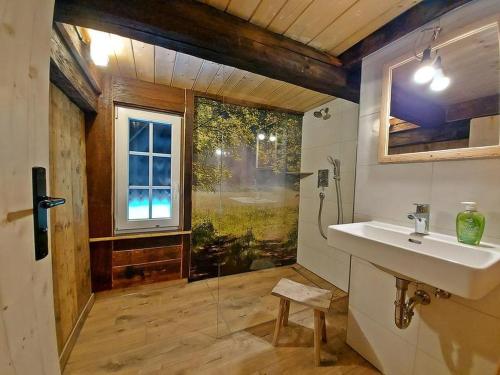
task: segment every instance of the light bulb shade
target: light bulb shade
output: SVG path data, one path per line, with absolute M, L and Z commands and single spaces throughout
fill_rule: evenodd
M 266 134 L 260 133 L 258 135 L 258 139 L 260 140 L 264 140 L 266 138 L 265 135 Z
M 414 81 L 418 84 L 425 84 L 429 82 L 433 79 L 435 72 L 435 68 L 431 56 L 431 48 L 429 47 L 423 51 L 422 59 L 419 68 L 415 71 L 414 76 Z
M 430 89 L 434 91 L 442 91 L 446 89 L 449 86 L 450 82 L 450 78 L 444 75 L 442 69 L 438 69 L 430 85 Z
M 433 64 L 426 64 L 421 66 L 415 71 L 414 76 L 414 81 L 418 84 L 424 84 L 429 82 L 434 78 L 435 72 L 435 68 L 431 65 Z
M 270 135 L 269 140 L 269 141 L 274 142 L 278 139 L 277 138 L 275 135 Z

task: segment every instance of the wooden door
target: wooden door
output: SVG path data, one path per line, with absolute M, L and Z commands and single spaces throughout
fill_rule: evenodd
M 60 372 L 57 353 L 53 303 L 51 256 L 35 262 L 32 205 L 32 181 L 31 170 L 33 166 L 49 167 L 49 141 L 48 118 L 49 86 L 49 45 L 52 23 L 53 0 L 2 0 L 0 4 L 0 46 L 1 50 L 0 65 L 0 151 L 0 374 L 39 374 L 54 375 Z

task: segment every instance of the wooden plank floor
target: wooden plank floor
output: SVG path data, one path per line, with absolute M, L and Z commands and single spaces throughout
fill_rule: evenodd
M 343 293 L 317 276 L 298 266 L 265 270 L 187 284 L 185 281 L 174 281 L 99 293 L 65 369 L 64 374 L 241 374 L 343 374 L 356 375 L 379 374 L 372 366 L 345 344 L 347 317 L 347 298 L 341 298 L 332 305 L 331 311 L 327 314 L 328 344 L 322 347 L 322 367 L 313 367 L 313 311 L 297 304 L 291 304 L 289 326 L 284 328 L 280 336 L 279 347 L 272 347 L 271 342 L 279 299 L 270 295 L 271 288 L 283 277 L 307 284 L 330 289 L 339 295 Z

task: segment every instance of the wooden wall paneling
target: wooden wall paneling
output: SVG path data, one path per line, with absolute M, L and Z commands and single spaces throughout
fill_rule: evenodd
M 71 157 L 71 136 L 69 123 L 76 121 L 83 120 L 83 115 L 78 108 L 65 97 L 63 92 L 51 84 L 50 97 L 50 190 L 54 196 L 66 198 L 66 203 L 57 210 L 50 210 L 51 240 L 53 271 L 54 300 L 58 349 L 60 353 L 73 328 L 74 323 L 78 317 L 76 273 L 75 268 L 73 205 L 71 170 L 72 166 Z
M 110 238 L 109 241 L 90 242 L 91 252 L 92 286 L 94 291 L 98 291 L 132 285 L 139 282 L 151 282 L 182 277 L 181 266 L 184 253 L 189 253 L 189 247 L 184 249 L 183 234 L 153 237 L 113 240 L 113 159 L 113 103 L 179 113 L 185 113 L 184 155 L 186 159 L 183 174 L 184 183 L 183 226 L 190 229 L 191 180 L 192 126 L 194 106 L 194 99 L 192 91 L 132 79 L 106 76 L 103 85 L 103 93 L 98 114 L 87 124 L 87 165 L 89 184 L 89 209 L 91 238 Z M 153 248 L 162 248 L 166 246 L 183 246 L 183 255 L 175 259 L 165 259 L 142 263 L 127 269 L 120 265 L 113 265 L 113 258 L 118 259 L 120 252 Z M 156 250 L 147 251 L 152 255 Z
M 50 85 L 49 123 L 50 127 L 50 190 L 52 195 L 64 197 L 67 203 L 56 210 L 51 210 L 51 238 L 52 266 L 57 340 L 61 369 L 64 367 L 93 301 L 91 289 L 87 205 L 87 187 L 85 162 L 85 124 L 84 113 L 59 89 L 54 85 Z
M 183 249 L 181 263 L 181 277 L 184 278 L 189 278 L 190 268 L 191 250 L 192 244 L 191 235 L 183 235 L 182 238 L 182 247 Z
M 286 31 L 284 34 L 289 37 L 303 43 L 307 44 L 352 6 L 357 0 L 341 0 L 333 2 L 330 0 L 315 0 L 297 19 Z
M 125 38 L 114 34 L 110 34 L 111 39 L 113 44 L 118 68 L 120 75 L 124 77 L 136 79 L 137 76 L 131 41 L 129 38 Z
M 169 85 L 171 85 L 172 81 L 173 74 L 175 61 L 177 52 L 161 47 L 155 46 L 155 83 Z
M 86 165 L 85 126 L 85 121 L 81 112 L 78 121 L 72 121 L 65 125 L 70 129 L 71 149 L 71 171 L 68 173 L 71 177 L 72 184 L 74 243 L 77 302 L 78 311 L 82 312 L 91 295 L 90 261 L 88 214 L 87 182 Z
M 90 255 L 91 277 L 92 291 L 97 292 L 112 289 L 112 254 L 113 242 L 108 241 L 106 242 L 100 242 L 90 243 Z
M 263 28 L 267 28 L 271 22 L 284 6 L 287 0 L 261 0 L 261 1 L 251 18 L 250 22 Z
M 183 89 L 164 86 L 142 81 L 116 77 L 112 77 L 112 101 L 119 103 L 149 108 L 154 108 L 174 112 L 183 113 L 185 108 L 184 99 L 185 94 Z M 102 237 L 100 236 L 91 236 L 94 237 Z
M 235 69 L 235 68 L 223 65 L 221 65 L 219 69 L 206 91 L 207 93 L 214 94 L 218 94 L 221 90 L 225 83 L 229 78 L 232 74 Z
M 226 10 L 230 13 L 236 16 L 245 20 L 249 20 L 256 10 L 261 0 L 231 0 Z
M 152 247 L 118 251 L 113 251 L 113 267 L 131 265 L 165 260 L 180 259 L 182 251 L 182 246 L 164 246 L 160 247 Z
M 285 32 L 304 11 L 311 5 L 314 0 L 288 0 L 280 11 L 274 18 L 269 25 L 268 28 L 270 31 L 281 34 Z
M 58 87 L 76 104 L 85 111 L 90 112 L 96 112 L 98 94 L 91 85 L 86 75 L 64 41 L 58 30 L 53 29 L 50 44 L 50 80 Z
M 202 65 L 203 59 L 182 53 L 177 53 L 176 58 L 172 83 L 173 86 L 188 89 L 192 89 Z
M 113 219 L 112 215 L 113 209 L 113 184 L 112 180 L 113 168 L 113 111 L 111 85 L 111 76 L 105 75 L 102 80 L 102 92 L 98 102 L 98 111 L 96 115 L 87 119 L 86 134 L 87 181 L 88 197 L 89 227 L 89 237 L 104 237 L 113 235 Z
M 132 48 L 134 56 L 134 60 L 136 69 L 137 79 L 149 82 L 155 82 L 155 66 L 154 68 L 155 60 L 155 53 L 153 45 L 133 40 L 132 41 Z
M 192 89 L 199 92 L 206 92 L 213 81 L 221 66 L 220 64 L 215 63 L 205 60 L 204 60 L 197 78 L 195 83 Z
M 113 267 L 112 271 L 113 273 L 113 288 L 118 288 L 127 287 L 139 284 L 143 284 L 180 279 L 181 275 L 180 269 L 181 265 L 181 261 L 178 259 L 174 260 L 167 260 L 134 265 Z

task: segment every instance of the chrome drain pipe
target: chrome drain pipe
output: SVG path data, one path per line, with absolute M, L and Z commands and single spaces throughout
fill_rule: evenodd
M 394 317 L 396 326 L 401 329 L 406 329 L 411 322 L 414 312 L 415 307 L 419 304 L 426 305 L 430 304 L 430 296 L 423 290 L 417 290 L 414 295 L 406 301 L 406 295 L 410 281 L 408 280 L 396 277 L 396 299 L 394 303 L 395 309 Z

